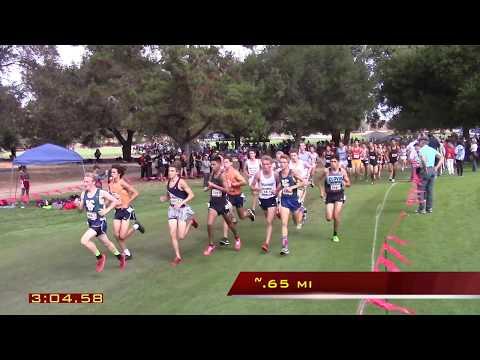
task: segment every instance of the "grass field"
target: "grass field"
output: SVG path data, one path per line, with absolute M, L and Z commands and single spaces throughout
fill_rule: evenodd
M 234 298 L 225 296 L 240 271 L 370 271 L 376 207 L 383 201 L 386 190 L 392 186 L 378 225 L 377 249 L 401 210 L 406 210 L 409 214 L 396 233 L 411 244 L 400 249 L 413 262 L 411 266 L 400 266 L 403 271 L 478 271 L 480 267 L 479 228 L 475 219 L 478 213 L 480 188 L 478 173 L 467 172 L 463 178 L 443 176 L 436 180 L 434 213 L 426 215 L 413 214 L 414 208 L 406 208 L 405 201 L 410 183 L 398 182 L 394 185 L 384 181 L 374 186 L 363 182 L 354 185 L 347 192 L 347 199 L 340 233 L 341 243 L 330 242 L 331 226 L 323 219 L 324 206 L 318 198 L 318 189 L 311 189 L 307 201 L 309 212 L 308 222 L 300 232 L 291 225 L 290 232 L 291 256 L 280 257 L 279 222 L 275 222 L 272 251 L 268 254 L 262 254 L 260 248 L 264 238 L 264 220 L 261 214 L 253 224 L 248 220 L 239 224 L 239 231 L 243 240 L 242 250 L 238 253 L 231 248 L 219 249 L 209 258 L 201 255 L 207 241 L 205 222 L 207 194 L 201 191 L 199 183 L 192 185 L 197 197 L 193 200 L 193 207 L 202 223 L 181 245 L 185 262 L 173 269 L 169 263 L 173 257 L 167 229 L 166 205 L 157 202 L 158 196 L 164 192 L 164 184 L 150 183 L 139 186 L 141 195 L 136 203 L 137 215 L 148 231 L 144 234 L 136 234 L 128 243 L 135 255 L 124 273 L 118 270 L 118 261 L 109 253 L 104 273 L 95 273 L 95 258 L 78 242 L 86 227 L 84 214 L 56 210 L 28 209 L 2 210 L 2 221 L 0 225 L 2 260 L 0 264 L 0 314 L 355 314 L 359 300 L 322 301 L 318 300 L 278 300 Z M 442 301 L 432 300 L 412 301 L 393 301 L 415 309 L 418 314 L 480 314 L 480 302 L 472 300 Z M 89 304 L 27 304 L 27 295 L 32 292 L 104 292 L 106 302 L 97 305 Z M 385 314 L 370 304 L 366 309 L 366 314 Z M 219 220 L 215 238 L 222 237 Z M 111 234 L 111 215 L 109 215 L 109 234 Z

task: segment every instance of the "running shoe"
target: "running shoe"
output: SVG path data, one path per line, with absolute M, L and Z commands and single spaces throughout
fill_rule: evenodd
M 265 253 L 269 252 L 269 245 L 266 243 L 264 243 L 261 248 L 262 248 L 262 249 Z
M 122 271 L 126 268 L 126 258 L 125 254 L 120 254 L 119 263 L 121 272 Z
M 210 256 L 212 254 L 216 247 L 215 245 L 209 244 L 208 246 L 203 253 L 206 256 Z
M 102 272 L 104 268 L 106 260 L 106 255 L 104 254 L 102 254 L 100 259 L 97 260 L 96 267 L 96 272 Z
M 415 212 L 418 214 L 426 214 L 426 210 L 424 209 L 417 209 Z
M 235 243 L 234 247 L 236 251 L 240 251 L 241 247 L 241 241 L 240 237 L 238 237 L 235 239 Z
M 429 208 L 431 209 L 427 209 L 426 212 L 431 213 L 433 212 L 433 209 Z
M 136 223 L 135 221 L 134 228 L 135 228 L 143 234 L 144 232 L 145 234 L 145 229 L 142 225 L 142 224 L 137 221 Z M 136 225 L 138 226 L 135 226 Z
M 194 228 L 198 228 L 199 224 L 198 223 L 194 217 L 192 217 L 192 225 Z
M 298 223 L 296 226 L 296 227 L 298 230 L 302 229 L 302 223 Z
M 285 247 L 281 249 L 280 254 L 281 255 L 288 255 L 290 253 L 288 248 L 286 247 Z
M 230 244 L 229 240 L 227 239 L 229 238 L 223 238 L 223 239 L 219 241 L 219 244 L 222 246 L 229 246 Z
M 176 266 L 181 263 L 182 259 L 183 258 L 176 257 L 175 258 L 171 263 L 171 265 L 175 267 Z
M 332 238 L 332 241 L 335 242 L 339 242 L 340 240 L 338 236 L 336 235 L 335 234 Z
M 247 211 L 249 215 L 248 215 L 252 222 L 256 220 L 255 219 L 256 215 L 254 210 L 249 208 L 248 207 Z

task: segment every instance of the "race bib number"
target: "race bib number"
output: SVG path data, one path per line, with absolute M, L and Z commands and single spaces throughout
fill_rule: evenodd
M 353 157 L 355 159 L 359 159 L 360 158 L 359 154 L 354 154 Z
M 398 154 L 394 153 L 392 155 L 393 158 L 397 157 L 397 155 Z
M 91 212 L 87 212 L 87 218 L 90 220 L 97 220 L 98 216 L 97 217 L 97 213 Z
M 262 196 L 269 197 L 273 196 L 273 189 L 269 188 L 265 188 L 267 189 L 262 189 L 261 194 Z
M 212 197 L 222 197 L 222 191 L 221 191 L 217 189 L 212 189 Z
M 377 158 L 374 156 L 370 156 L 371 161 L 372 160 L 375 160 Z
M 330 187 L 332 191 L 340 191 L 341 189 L 341 184 L 337 183 L 333 184 L 332 183 Z
M 174 206 L 180 203 L 181 201 L 180 199 L 175 197 L 171 197 L 170 202 L 171 205 Z

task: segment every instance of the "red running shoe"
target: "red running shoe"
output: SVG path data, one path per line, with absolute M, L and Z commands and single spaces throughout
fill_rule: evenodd
M 262 249 L 266 254 L 269 250 L 269 245 L 266 243 L 265 242 L 262 246 Z
M 119 262 L 120 266 L 120 270 L 123 271 L 126 267 L 126 258 L 125 254 L 122 253 L 120 256 Z
M 198 228 L 199 225 L 195 218 L 193 216 L 192 221 L 192 225 L 194 228 Z
M 96 267 L 96 272 L 102 272 L 104 268 L 106 260 L 106 255 L 104 254 L 102 254 L 100 259 L 97 260 Z
M 176 266 L 182 261 L 182 258 L 176 257 L 175 258 L 171 263 L 171 265 L 175 267 Z

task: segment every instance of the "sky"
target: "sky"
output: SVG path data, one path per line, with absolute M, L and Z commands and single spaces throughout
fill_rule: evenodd
M 56 45 L 62 61 L 64 65 L 70 65 L 73 63 L 77 65 L 79 64 L 84 53 L 84 46 L 60 45 Z M 243 59 L 251 51 L 240 45 L 223 45 L 224 49 L 228 51 L 232 51 L 238 59 Z M 12 84 L 17 83 L 21 80 L 20 69 L 12 67 L 11 71 L 5 76 L 4 80 L 6 84 Z

